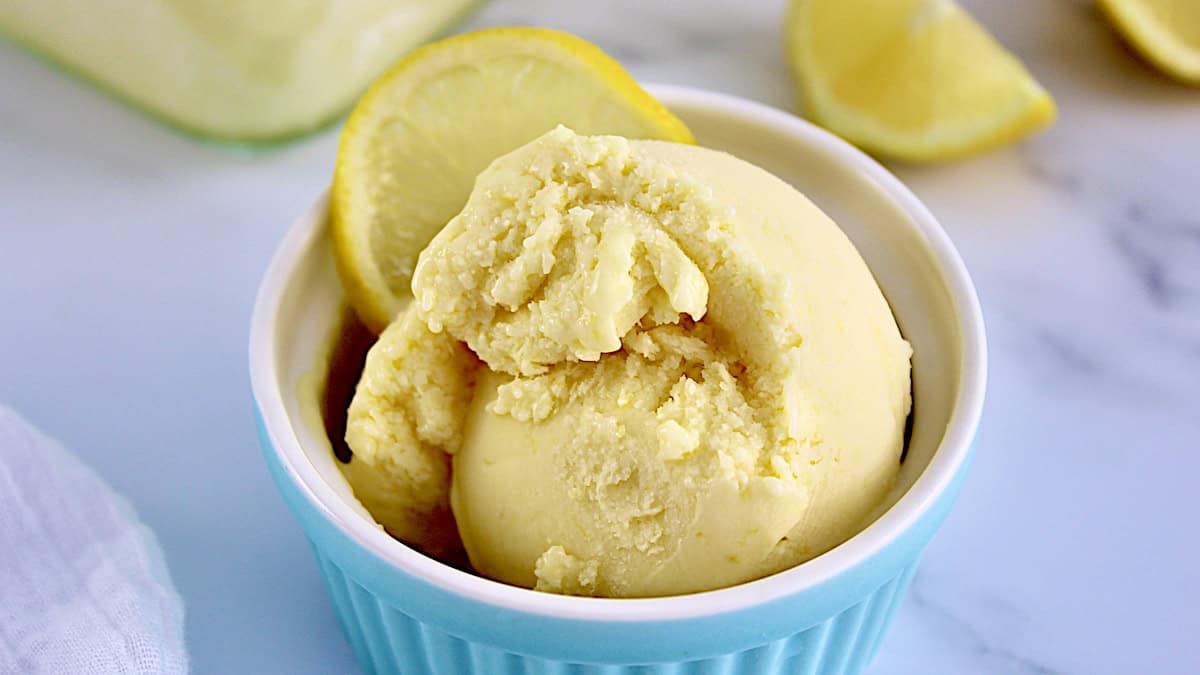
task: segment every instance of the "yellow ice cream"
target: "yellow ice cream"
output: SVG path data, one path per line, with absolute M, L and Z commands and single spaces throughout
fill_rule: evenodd
M 421 253 L 413 283 L 415 302 L 373 349 L 350 412 L 347 441 L 368 464 L 386 466 L 395 478 L 388 502 L 418 506 L 391 509 L 389 530 L 420 545 L 437 538 L 422 514 L 439 514 L 447 485 L 459 535 L 475 568 L 487 577 L 548 591 L 617 597 L 677 594 L 731 585 L 797 564 L 853 535 L 890 486 L 897 471 L 909 401 L 909 350 L 864 262 L 837 226 L 793 188 L 751 164 L 712 150 L 662 142 L 579 136 L 562 127 L 494 162 L 480 175 L 466 207 Z M 427 343 L 447 345 L 434 359 Z M 443 453 L 454 456 L 448 478 Z M 440 422 L 423 422 L 422 409 Z

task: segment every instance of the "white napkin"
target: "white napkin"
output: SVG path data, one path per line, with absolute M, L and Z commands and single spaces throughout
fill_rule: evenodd
M 112 673 L 185 673 L 188 667 L 183 637 L 183 603 L 171 582 L 156 538 L 138 519 L 128 502 L 114 493 L 103 480 L 59 444 L 36 430 L 12 410 L 0 405 L 0 673 Z

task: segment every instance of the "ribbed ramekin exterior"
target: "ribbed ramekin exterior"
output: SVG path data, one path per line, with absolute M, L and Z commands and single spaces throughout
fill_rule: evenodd
M 915 563 L 857 603 L 821 623 L 781 639 L 733 653 L 690 661 L 654 664 L 583 664 L 523 655 L 457 637 L 414 618 L 387 603 L 346 574 L 314 544 L 314 552 L 343 629 L 364 671 L 374 673 L 457 675 L 468 673 L 487 675 L 733 675 L 841 675 L 861 672 L 873 657 L 914 572 Z
M 484 675 L 831 675 L 861 672 L 872 659 L 916 568 L 919 557 L 959 494 L 969 462 L 964 462 L 953 481 L 919 519 L 877 553 L 826 582 L 781 599 L 725 613 L 673 621 L 625 623 L 558 618 L 489 605 L 437 587 L 404 572 L 359 545 L 314 506 L 285 469 L 259 417 L 260 439 L 273 479 L 309 539 L 341 626 L 364 671 L 376 673 Z

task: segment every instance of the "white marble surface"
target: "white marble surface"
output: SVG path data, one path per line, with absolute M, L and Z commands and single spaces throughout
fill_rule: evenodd
M 1132 59 L 1087 3 L 1057 0 L 967 3 L 1057 96 L 1062 116 L 1055 127 L 1029 142 L 966 162 L 930 168 L 893 167 L 933 209 L 957 242 L 978 284 L 989 329 L 993 374 L 973 471 L 961 501 L 932 546 L 871 673 L 1200 673 L 1200 536 L 1194 523 L 1200 502 L 1200 91 L 1172 84 Z M 186 141 L 6 46 L 0 46 L 0 398 L 70 445 L 132 500 L 160 537 L 187 606 L 188 639 L 196 672 L 344 672 L 353 664 L 302 538 L 270 483 L 255 444 L 245 363 L 247 321 L 258 276 L 287 224 L 328 179 L 336 146 L 333 132 L 267 155 L 239 155 Z M 781 1 L 563 3 L 555 0 L 496 0 L 468 24 L 540 23 L 574 30 L 611 51 L 643 80 L 701 85 L 791 108 L 792 88 L 779 48 Z

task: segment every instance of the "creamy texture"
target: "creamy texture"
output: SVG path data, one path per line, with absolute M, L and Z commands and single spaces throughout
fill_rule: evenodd
M 342 470 L 365 508 L 392 535 L 437 556 L 446 555 L 460 546 L 449 504 L 450 462 L 448 453 L 455 451 L 461 442 L 462 421 L 472 396 L 475 359 L 468 349 L 448 336 L 432 334 L 415 313 L 408 313 L 390 325 L 370 349 L 348 413 L 346 439 L 355 456 Z
M 476 569 L 492 578 L 549 591 L 620 597 L 674 594 L 727 586 L 789 567 L 828 549 L 853 534 L 890 487 L 898 468 L 909 398 L 909 350 L 863 260 L 836 225 L 798 192 L 772 175 L 728 155 L 692 146 L 608 137 L 582 137 L 560 128 L 496 161 L 479 176 L 469 202 L 421 254 L 413 280 L 415 302 L 373 349 L 349 418 L 347 441 L 367 465 L 386 465 L 397 479 L 387 503 L 421 505 L 401 512 L 412 541 L 421 544 L 421 513 L 441 510 L 447 483 L 459 534 Z M 432 392 L 421 387 L 414 371 L 439 370 Z M 422 342 L 438 343 L 451 358 L 432 359 Z M 447 478 L 442 453 L 454 456 Z

